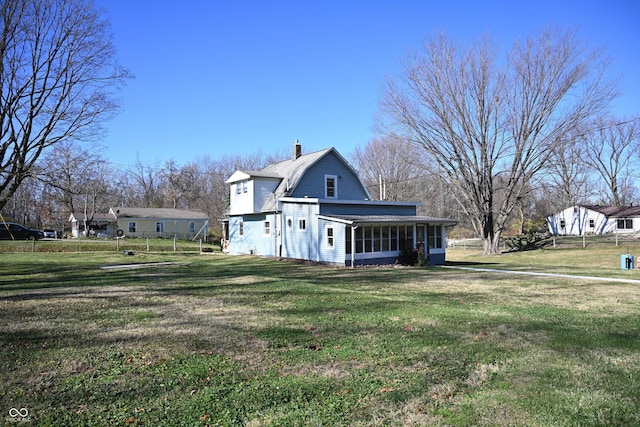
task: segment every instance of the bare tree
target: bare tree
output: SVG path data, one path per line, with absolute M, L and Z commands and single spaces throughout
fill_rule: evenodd
M 163 207 L 163 196 L 161 191 L 162 183 L 162 169 L 158 166 L 145 166 L 137 155 L 134 166 L 128 172 L 132 182 L 136 189 L 135 195 L 130 194 L 129 199 L 138 203 L 142 207 Z
M 476 233 L 483 239 L 483 253 L 489 254 L 499 253 L 499 239 L 516 204 L 532 188 L 528 184 L 547 162 L 553 147 L 561 142 L 570 132 L 601 112 L 615 96 L 614 85 L 603 79 L 607 64 L 600 53 L 589 49 L 577 40 L 574 32 L 547 29 L 539 35 L 514 44 L 505 61 L 499 60 L 497 50 L 487 37 L 466 49 L 456 45 L 442 33 L 425 43 L 422 50 L 409 58 L 401 76 L 395 82 L 390 80 L 381 105 L 391 121 L 389 130 L 406 136 L 429 153 L 438 166 L 440 172 L 455 190 L 452 195 L 470 217 Z
M 0 2 L 0 84 L 2 88 L 0 103 L 0 210 L 26 177 L 32 175 L 37 160 L 48 147 L 63 141 L 87 141 L 99 135 L 100 123 L 111 116 L 118 107 L 111 92 L 130 77 L 127 71 L 118 65 L 108 22 L 102 18 L 91 0 L 14 0 Z
M 420 159 L 423 153 L 414 145 L 405 139 L 395 136 L 387 136 L 373 139 L 364 147 L 356 147 L 353 155 L 355 166 L 372 196 L 381 200 L 399 201 L 416 200 L 419 196 L 419 180 L 424 173 L 424 166 Z
M 634 194 L 632 169 L 638 170 L 635 155 L 640 147 L 640 120 L 636 119 L 621 121 L 613 119 L 599 120 L 594 126 L 595 130 L 583 135 L 584 147 L 582 158 L 595 172 L 602 186 L 602 192 L 608 195 L 604 201 L 615 206 L 622 206 L 633 202 L 633 194 Z
M 584 145 L 581 141 L 581 137 L 573 132 L 567 136 L 565 143 L 557 145 L 553 147 L 547 164 L 544 169 L 548 178 L 547 182 L 543 184 L 550 190 L 553 190 L 553 211 L 557 211 L 577 204 L 588 200 L 593 190 L 591 185 L 590 176 L 590 168 L 583 158 L 584 154 Z

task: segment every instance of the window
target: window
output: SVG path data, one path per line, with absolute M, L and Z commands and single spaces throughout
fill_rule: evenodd
M 293 218 L 291 217 L 287 217 L 286 221 L 287 227 L 287 228 L 291 229 L 293 226 Z
M 345 250 L 346 254 L 351 254 L 352 252 L 352 227 L 348 226 L 346 227 L 345 228 Z
M 357 227 L 355 230 L 356 249 L 356 253 L 363 253 L 363 228 L 365 227 Z
M 299 218 L 298 221 L 298 231 L 306 231 L 306 219 L 304 218 Z
M 330 226 L 326 228 L 327 246 L 329 248 L 334 248 L 334 243 L 335 245 L 334 238 L 334 228 Z
M 433 226 L 428 226 L 428 239 L 430 248 L 442 248 L 442 227 L 438 225 Z
M 337 196 L 337 176 L 333 175 L 325 175 L 325 198 L 336 198 Z
M 373 227 L 367 226 L 365 227 L 364 228 L 364 248 L 365 252 L 372 252 L 372 248 L 373 248 L 372 244 L 373 232 Z
M 164 222 L 156 222 L 156 232 L 159 233 L 163 233 L 164 231 Z
M 565 228 L 565 220 L 563 219 L 561 220 L 560 221 L 560 228 L 563 229 Z
M 128 232 L 131 233 L 136 233 L 136 222 L 129 222 L 128 225 Z
M 385 252 L 390 250 L 389 249 L 389 227 L 384 225 L 381 229 L 381 241 L 382 245 L 381 250 Z
M 240 220 L 238 224 L 238 234 L 240 237 L 244 236 L 244 224 L 242 220 Z
M 188 230 L 190 234 L 196 233 L 195 232 L 195 222 L 189 222 Z
M 246 181 L 242 181 L 242 191 L 243 193 L 247 193 L 248 191 L 248 181 L 244 180 Z
M 398 227 L 396 226 L 391 226 L 390 231 L 391 231 L 390 236 L 391 247 L 390 248 L 391 251 L 397 251 L 398 249 Z
M 239 195 L 240 195 L 242 190 L 242 186 L 241 182 L 237 182 L 236 185 L 236 194 Z
M 617 229 L 632 230 L 633 228 L 633 220 L 631 219 L 618 219 L 617 222 Z
M 595 220 L 593 219 L 589 219 L 589 228 L 593 229 L 594 227 L 595 229 Z
M 266 236 L 270 236 L 271 234 L 270 225 L 270 221 L 267 220 L 263 222 L 263 235 Z

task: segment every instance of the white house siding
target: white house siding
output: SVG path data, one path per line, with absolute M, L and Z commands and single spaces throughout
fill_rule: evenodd
M 345 266 L 345 240 L 344 236 L 345 230 L 345 225 L 342 223 L 321 219 L 318 221 L 319 237 L 319 257 L 318 261 L 327 264 Z M 328 245 L 327 230 L 329 227 L 333 228 L 333 246 Z
M 274 215 L 247 215 L 243 216 L 235 216 L 229 218 L 229 253 L 234 254 L 252 254 L 268 256 L 273 256 L 275 250 Z M 264 235 L 264 221 L 268 219 L 271 223 L 271 231 L 270 235 Z M 239 234 L 241 220 L 243 224 L 243 236 Z
M 318 234 L 318 221 L 317 217 L 318 205 L 314 203 L 282 203 L 282 257 L 301 259 L 317 260 L 318 256 L 317 248 Z M 304 220 L 306 225 L 304 230 L 300 229 L 300 220 Z
M 577 236 L 587 234 L 604 234 L 616 231 L 616 221 L 608 219 L 605 215 L 582 206 L 572 206 L 558 213 L 549 216 L 547 220 L 550 233 L 554 235 L 575 235 Z
M 231 209 L 230 213 L 233 215 L 240 214 L 252 213 L 254 208 L 253 203 L 252 190 L 248 190 L 245 194 L 241 188 L 241 193 L 237 194 L 236 186 L 242 186 L 242 182 L 238 182 L 231 185 L 230 205 Z M 247 185 L 247 189 L 249 188 Z
M 258 212 L 265 204 L 270 197 L 277 186 L 279 182 L 275 180 L 271 179 L 256 179 L 250 181 L 254 194 L 253 197 L 254 203 L 253 208 L 253 212 Z

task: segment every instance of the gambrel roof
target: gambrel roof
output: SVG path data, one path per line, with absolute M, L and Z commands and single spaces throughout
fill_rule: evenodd
M 335 155 L 344 166 L 352 172 L 368 199 L 371 199 L 370 193 L 366 187 L 362 182 L 358 173 L 335 148 L 331 147 L 326 149 L 302 155 L 272 164 L 258 171 L 245 171 L 239 170 L 234 173 L 226 182 L 230 184 L 247 179 L 271 179 L 280 180 L 275 189 L 260 210 L 264 212 L 269 212 L 277 209 L 278 200 L 282 197 L 286 197 L 293 193 L 305 174 L 311 167 L 330 154 Z

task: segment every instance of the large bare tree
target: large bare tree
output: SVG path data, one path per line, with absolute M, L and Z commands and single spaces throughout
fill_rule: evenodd
M 640 147 L 640 119 L 620 120 L 609 118 L 600 120 L 592 127 L 596 129 L 581 136 L 584 145 L 581 157 L 585 163 L 591 167 L 597 176 L 597 181 L 601 184 L 599 190 L 608 196 L 603 198 L 603 202 L 617 206 L 625 205 L 633 202 L 634 189 L 633 180 L 639 176 L 633 176 L 633 170 L 637 171 L 636 153 Z
M 118 107 L 112 92 L 131 76 L 117 62 L 109 25 L 90 0 L 13 0 L 0 2 L 0 83 L 1 87 L 0 110 L 0 210 L 25 178 L 33 174 L 36 162 L 46 148 L 63 141 L 87 141 L 99 135 L 101 122 L 111 116 Z
M 381 102 L 389 120 L 389 130 L 404 135 L 425 150 L 438 166 L 439 172 L 455 190 L 452 194 L 470 218 L 476 232 L 483 240 L 485 254 L 499 253 L 499 240 L 510 215 L 520 199 L 532 188 L 529 184 L 546 163 L 555 146 L 563 142 L 570 132 L 602 112 L 615 95 L 615 85 L 604 78 L 608 62 L 599 51 L 590 49 L 578 40 L 574 32 L 550 28 L 537 35 L 516 43 L 505 58 L 499 57 L 498 50 L 487 36 L 469 47 L 459 46 L 442 33 L 427 41 L 420 50 L 408 58 L 400 77 L 390 81 Z

